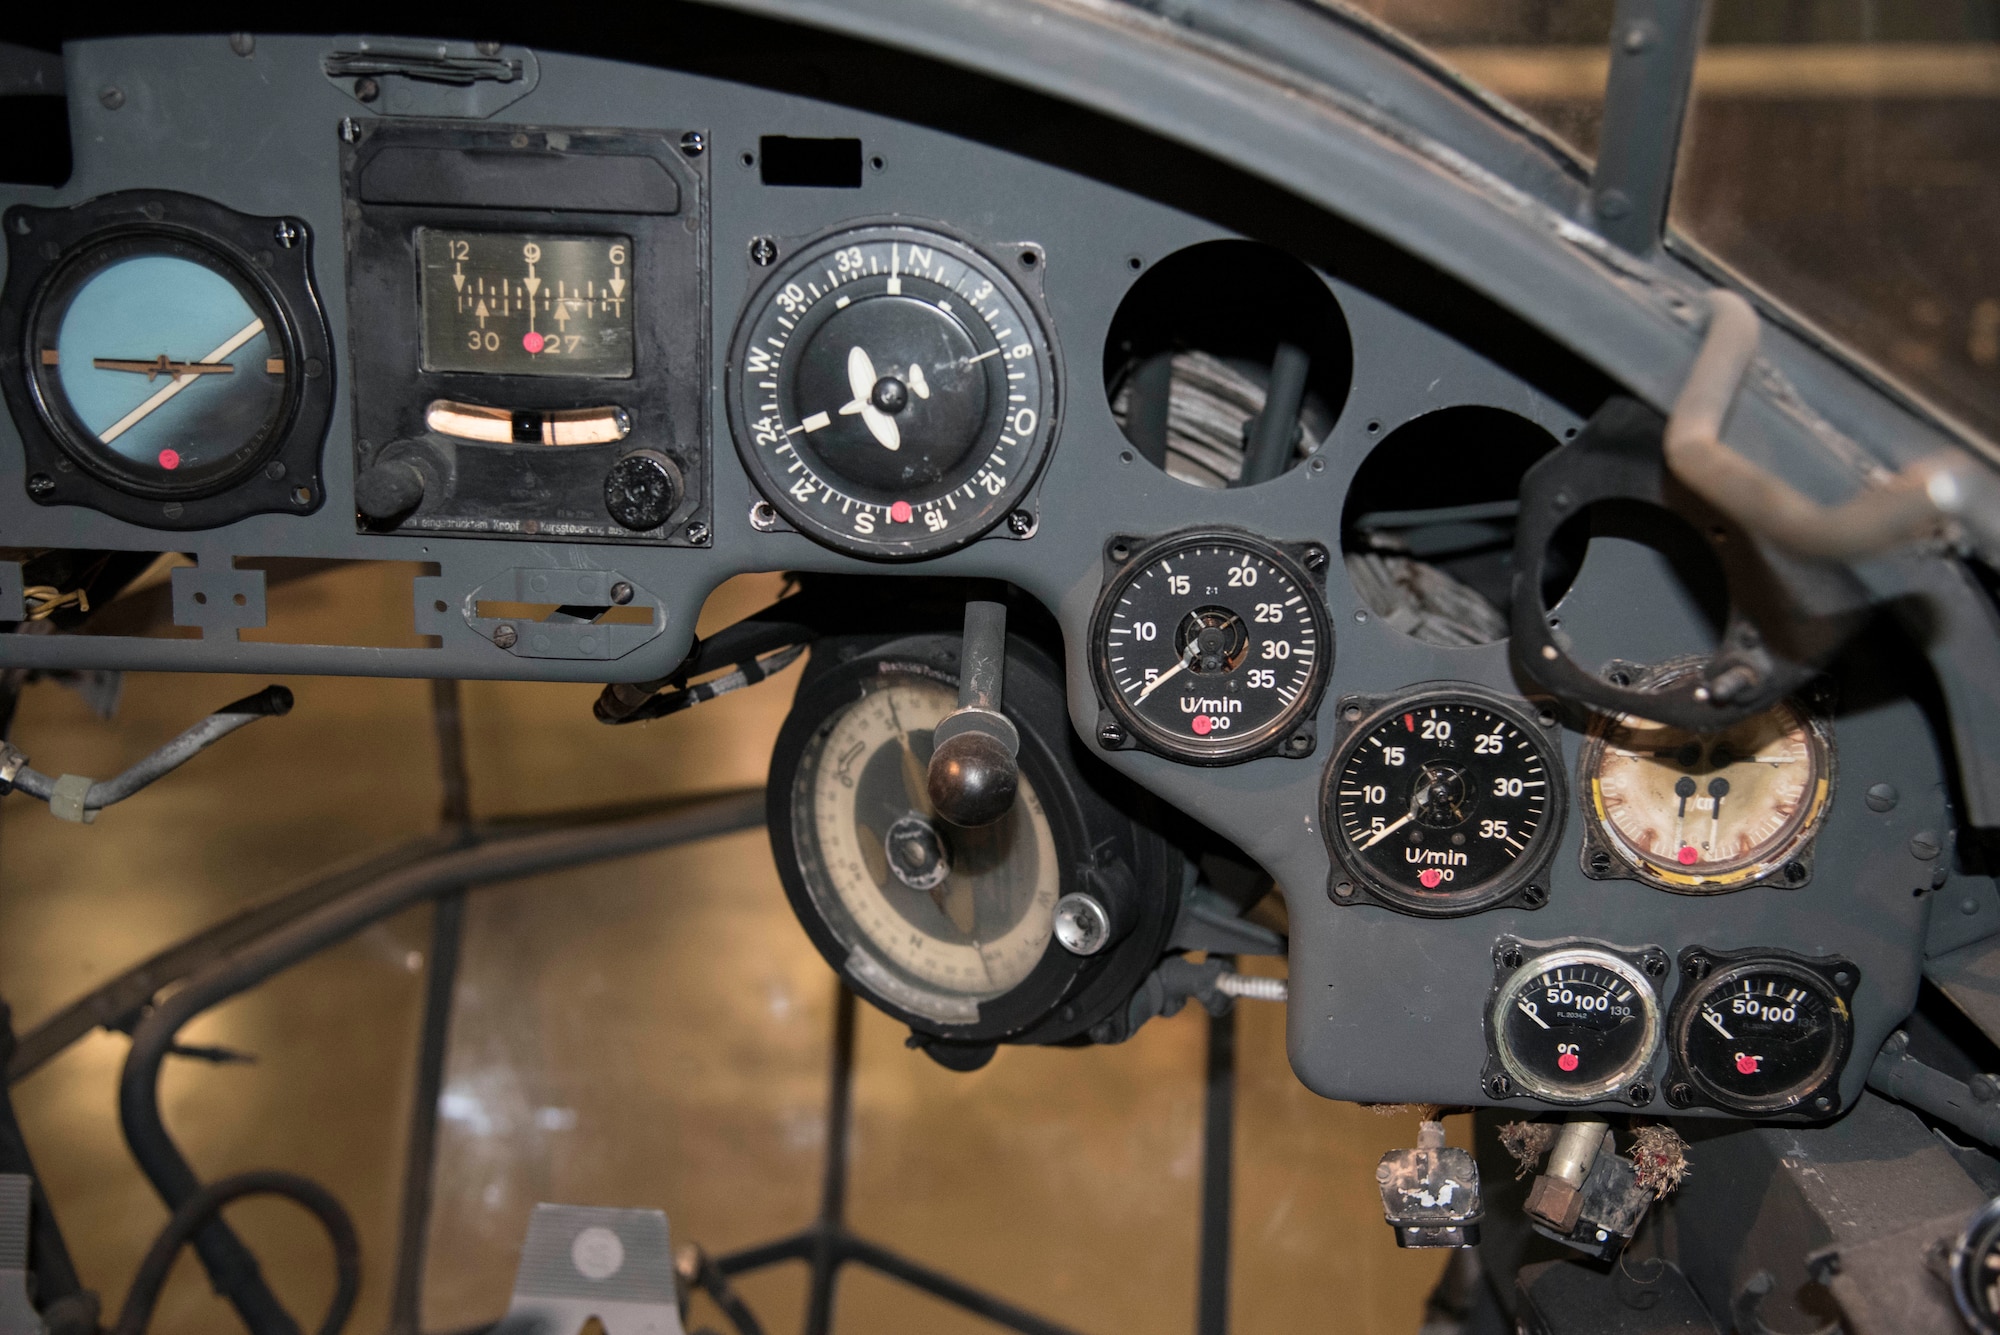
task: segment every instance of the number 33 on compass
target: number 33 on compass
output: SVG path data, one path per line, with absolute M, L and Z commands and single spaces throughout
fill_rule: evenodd
M 974 541 L 1020 505 L 1047 454 L 1057 412 L 1053 357 L 1045 327 L 1019 281 L 1040 275 L 1041 251 L 1022 247 L 1002 263 L 941 232 L 886 226 L 845 232 L 806 245 L 755 295 L 737 331 L 728 367 L 728 402 L 737 450 L 762 495 L 794 528 L 829 547 L 863 557 L 896 560 L 934 556 Z M 1019 533 L 1032 533 L 1032 519 L 1024 517 Z

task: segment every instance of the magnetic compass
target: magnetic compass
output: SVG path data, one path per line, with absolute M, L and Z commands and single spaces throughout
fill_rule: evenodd
M 1827 1117 L 1842 1107 L 1837 1080 L 1851 1048 L 1853 1023 L 1850 1003 L 1860 975 L 1856 966 L 1842 959 L 1800 957 L 1773 951 L 1714 953 L 1692 947 L 1681 954 L 1681 969 L 1686 981 L 1669 1023 L 1675 1067 L 1667 1098 L 1676 1106 L 1706 1103 L 1744 1115 L 1767 1116 L 1797 1110 L 1813 1117 Z
M 769 785 L 771 834 L 781 876 L 798 917 L 828 962 L 873 1004 L 911 1025 L 947 1066 L 970 1054 L 982 1061 L 995 1041 L 1052 1042 L 1079 1038 L 1109 1019 L 1121 1039 L 1124 1002 L 1163 952 L 1178 898 L 1179 857 L 1103 795 L 1098 785 L 1123 783 L 1100 768 L 1094 785 L 1073 761 L 1060 681 L 1053 664 L 1018 642 L 1009 645 L 1005 710 L 1021 733 L 1019 784 L 1013 808 L 993 824 L 965 829 L 942 819 L 930 801 L 926 779 L 935 727 L 957 707 L 957 636 L 931 635 L 898 640 L 846 660 L 819 651 L 777 743 Z M 1096 932 L 1087 941 L 1063 932 L 1064 907 L 1086 900 Z
M 906 227 L 874 227 L 844 232 L 806 246 L 762 287 L 739 325 L 729 365 L 728 399 L 738 451 L 761 492 L 785 519 L 812 538 L 844 552 L 879 559 L 911 559 L 939 554 L 972 542 L 1019 505 L 1044 461 L 1055 423 L 1057 401 L 1052 348 L 1043 324 L 1007 266 L 942 233 Z M 1012 267 L 1024 276 L 1040 273 L 1041 251 L 1017 247 Z
M 4 306 L 8 352 L 23 374 L 7 377 L 9 397 L 25 397 L 32 410 L 17 414 L 28 450 L 28 495 L 42 504 L 83 504 L 156 527 L 196 528 L 263 510 L 307 511 L 320 504 L 316 459 L 330 401 L 324 332 L 310 284 L 307 232 L 292 220 L 247 218 L 204 200 L 161 192 L 137 192 L 98 199 L 73 210 L 9 210 L 10 273 Z
M 1294 757 L 1309 755 L 1315 744 L 1313 721 L 1333 655 L 1332 634 L 1318 583 L 1307 568 L 1324 569 L 1326 549 L 1310 545 L 1297 556 L 1273 544 L 1232 530 L 1177 533 L 1147 545 L 1116 538 L 1106 550 L 1113 573 L 1098 601 L 1092 624 L 1093 665 L 1100 699 L 1108 712 L 1097 737 L 1107 749 L 1136 745 L 1197 765 L 1234 763 L 1268 753 Z
M 1629 952 L 1585 942 L 1531 953 L 1527 944 L 1504 939 L 1495 950 L 1496 984 L 1489 1006 L 1488 1035 L 1492 1056 L 1484 1083 L 1490 1097 L 1527 1094 L 1553 1103 L 1578 1104 L 1614 1098 L 1642 1107 L 1655 1095 L 1648 1073 L 1658 1053 L 1662 1031 L 1661 1008 L 1653 979 L 1665 976 L 1670 962 L 1659 950 Z
M 1327 772 L 1322 801 L 1322 830 L 1337 863 L 1330 891 L 1336 904 L 1375 900 L 1418 915 L 1451 917 L 1517 900 L 1533 908 L 1546 901 L 1546 883 L 1538 879 L 1560 832 L 1563 807 L 1561 770 L 1552 748 L 1553 716 L 1545 723 L 1522 707 L 1474 687 L 1452 685 L 1436 687 L 1376 705 L 1354 698 L 1341 701 L 1342 726 L 1352 725 Z

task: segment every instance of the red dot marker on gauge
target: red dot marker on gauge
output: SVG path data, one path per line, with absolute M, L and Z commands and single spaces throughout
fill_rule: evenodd
M 1212 730 L 1212 720 L 1207 715 L 1196 715 L 1191 721 L 1192 731 L 1199 736 L 1205 736 Z
M 1557 1063 L 1560 1069 L 1566 1072 L 1574 1072 L 1580 1064 L 1578 1055 L 1573 1052 L 1561 1052 Z
M 891 522 L 901 524 L 911 522 L 913 517 L 913 509 L 907 501 L 898 500 L 889 506 L 889 517 Z
M 1418 879 L 1426 889 L 1435 889 L 1443 880 L 1443 872 L 1436 868 L 1425 868 L 1419 874 Z
M 523 346 L 529 354 L 538 354 L 543 350 L 546 341 L 540 333 L 531 330 L 523 336 Z
M 1745 1075 L 1753 1075 L 1757 1073 L 1761 1062 L 1761 1057 L 1738 1052 L 1735 1056 L 1735 1064 L 1739 1073 Z
M 160 468 L 170 471 L 177 469 L 181 461 L 181 457 L 176 450 L 169 448 L 161 450 L 157 458 Z
M 1682 846 L 1676 855 L 1679 863 L 1683 865 L 1692 865 L 1699 860 L 1698 851 L 1692 846 Z

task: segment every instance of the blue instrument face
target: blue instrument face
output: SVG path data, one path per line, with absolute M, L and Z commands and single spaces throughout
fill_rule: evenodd
M 87 467 L 161 491 L 200 490 L 227 481 L 256 460 L 286 412 L 288 371 L 284 341 L 270 308 L 252 286 L 196 247 L 168 241 L 110 243 L 89 257 L 50 293 L 36 331 L 41 385 L 66 443 Z

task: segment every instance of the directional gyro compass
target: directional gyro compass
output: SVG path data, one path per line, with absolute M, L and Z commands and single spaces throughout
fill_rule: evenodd
M 849 230 L 809 245 L 766 283 L 742 320 L 729 366 L 729 402 L 738 450 L 762 494 L 799 530 L 835 549 L 877 559 L 911 559 L 950 551 L 979 537 L 1020 504 L 1041 466 L 1052 436 L 1056 404 L 1052 349 L 1043 323 L 1010 269 L 1026 277 L 1040 273 L 1040 251 L 1021 247 L 1007 266 L 942 233 L 902 226 Z

